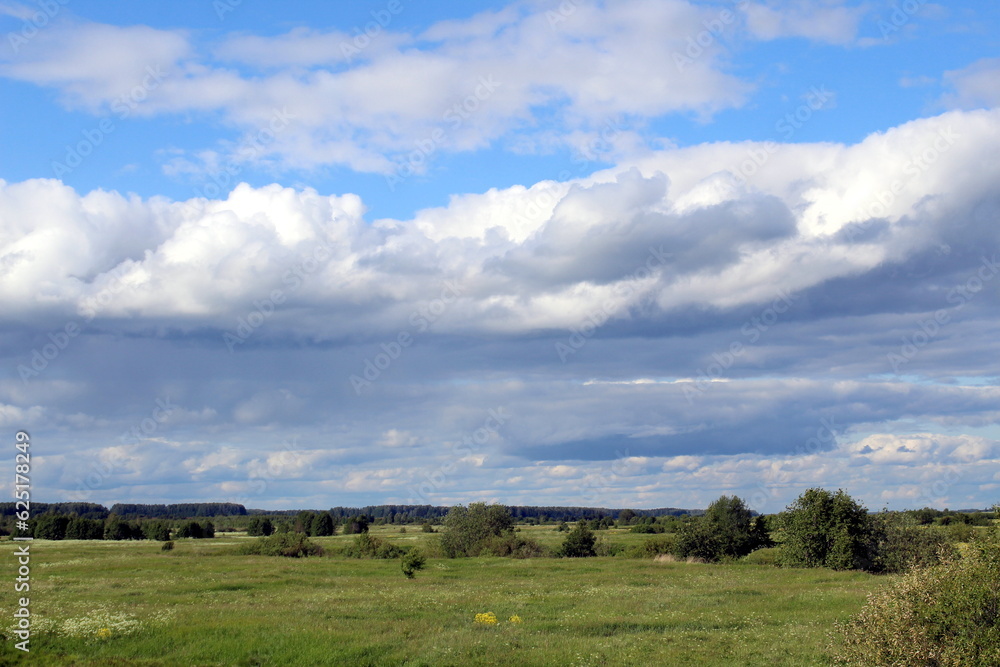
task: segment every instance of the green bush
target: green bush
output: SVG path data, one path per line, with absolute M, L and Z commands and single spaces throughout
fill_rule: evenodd
M 323 549 L 310 541 L 303 534 L 287 533 L 281 533 L 270 536 L 259 538 L 248 544 L 241 545 L 238 549 L 238 553 L 245 555 L 259 555 L 270 556 L 297 557 L 319 556 L 323 555 Z
M 173 541 L 164 541 L 161 547 L 161 551 L 165 551 L 164 552 L 173 550 L 175 545 Z
M 444 522 L 446 530 L 440 540 L 442 549 L 447 557 L 477 556 L 488 539 L 508 533 L 513 533 L 515 525 L 509 509 L 499 504 L 472 503 L 467 507 L 458 505 L 451 508 Z
M 780 515 L 779 521 L 783 538 L 783 564 L 798 567 L 826 567 L 839 570 L 860 569 L 870 569 L 874 560 L 870 549 L 871 535 L 869 516 L 866 509 L 842 490 L 838 490 L 836 494 L 821 488 L 810 488 Z
M 620 544 L 609 541 L 603 537 L 599 537 L 594 546 L 594 550 L 597 556 L 602 557 L 611 557 L 623 555 L 627 549 L 625 545 Z
M 568 534 L 559 550 L 559 555 L 566 557 L 592 557 L 597 555 L 594 548 L 596 540 L 595 536 L 586 522 L 581 520 L 572 531 Z
M 403 556 L 406 551 L 398 546 L 364 532 L 358 535 L 351 544 L 343 549 L 342 554 L 347 557 L 354 558 L 377 559 L 394 559 Z
M 924 567 L 939 563 L 943 553 L 954 553 L 954 547 L 948 543 L 947 536 L 942 530 L 917 524 L 917 519 L 911 515 L 893 512 L 883 512 L 870 518 L 871 543 L 870 550 L 872 555 L 869 570 L 882 573 L 902 573 L 913 567 Z
M 547 550 L 536 541 L 513 533 L 506 533 L 502 535 L 489 537 L 480 544 L 479 556 L 486 556 L 524 558 L 541 557 L 547 555 Z
M 631 558 L 654 558 L 657 556 L 665 554 L 672 554 L 676 552 L 678 541 L 678 536 L 674 534 L 668 534 L 645 540 L 642 544 L 629 546 L 625 551 L 624 556 Z
M 938 667 L 995 667 L 1000 664 L 1000 541 L 995 533 L 990 539 L 974 542 L 963 556 L 952 554 L 944 556 L 940 565 L 913 569 L 871 597 L 860 613 L 840 628 L 842 637 L 836 649 L 835 663 L 847 667 L 915 666 Z
M 414 578 L 415 572 L 423 569 L 426 562 L 425 556 L 416 550 L 412 550 L 402 556 L 401 561 L 401 569 L 405 576 L 410 579 Z

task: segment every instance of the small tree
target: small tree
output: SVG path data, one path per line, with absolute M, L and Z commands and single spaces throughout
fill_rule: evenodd
M 35 524 L 33 535 L 36 539 L 62 540 L 66 538 L 67 528 L 70 521 L 69 517 L 47 513 L 39 516 Z
M 401 561 L 401 567 L 402 571 L 407 578 L 412 579 L 415 577 L 415 573 L 425 567 L 426 559 L 423 554 L 416 550 L 412 550 L 402 556 Z
M 806 567 L 828 567 L 834 569 L 863 569 L 871 567 L 870 536 L 870 523 L 867 510 L 842 490 L 834 494 L 821 488 L 811 488 L 804 493 L 780 515 L 783 538 L 782 561 L 787 565 Z
M 251 518 L 248 524 L 247 531 L 248 536 L 270 536 L 274 531 L 274 527 L 271 521 L 266 517 L 254 516 L 256 517 Z
M 577 524 L 575 528 L 568 534 L 563 543 L 560 551 L 563 556 L 568 557 L 591 557 L 596 556 L 595 547 L 596 537 L 585 521 L 581 520 Z
M 314 536 L 330 536 L 334 534 L 335 528 L 333 520 L 331 516 L 328 512 L 321 512 L 313 523 Z
M 514 532 L 514 521 L 508 508 L 500 504 L 471 503 L 468 508 L 460 505 L 451 508 L 444 522 L 446 530 L 441 539 L 442 550 L 447 557 L 477 556 L 485 541 L 492 537 Z

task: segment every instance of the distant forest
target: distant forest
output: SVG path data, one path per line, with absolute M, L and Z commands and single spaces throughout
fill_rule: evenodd
M 242 504 L 230 503 L 134 504 L 130 503 L 116 503 L 109 509 L 100 504 L 76 502 L 57 503 L 31 503 L 31 515 L 50 513 L 77 516 L 88 519 L 103 520 L 113 514 L 123 519 L 190 519 L 214 517 L 230 517 L 252 515 L 295 516 L 304 510 L 286 510 L 246 509 Z M 326 511 L 335 519 L 344 519 L 357 516 L 365 516 L 383 523 L 401 524 L 440 519 L 447 515 L 450 506 L 414 505 L 377 505 L 361 507 L 334 507 Z M 534 519 L 540 521 L 573 521 L 605 518 L 618 519 L 624 509 L 560 506 L 508 506 L 515 520 Z M 705 510 L 674 508 L 630 510 L 633 516 L 649 517 L 699 515 Z M 15 502 L 0 503 L 0 517 L 12 517 L 17 510 Z M 319 513 L 324 510 L 308 510 Z

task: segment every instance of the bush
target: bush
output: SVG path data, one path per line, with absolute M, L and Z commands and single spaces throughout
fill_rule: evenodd
M 873 565 L 873 555 L 870 548 L 871 528 L 867 510 L 842 490 L 834 494 L 824 489 L 813 488 L 806 491 L 779 516 L 784 539 L 782 552 L 783 564 L 801 567 L 826 567 L 839 570 L 860 569 L 871 569 Z
M 874 667 L 896 665 L 939 667 L 994 667 L 1000 664 L 1000 541 L 994 533 L 990 539 L 973 543 L 964 556 L 945 554 L 940 565 L 913 569 L 871 597 L 860 613 L 840 628 L 843 636 L 834 659 L 838 665 Z
M 422 570 L 426 562 L 425 556 L 416 550 L 412 550 L 401 557 L 401 567 L 402 571 L 407 578 L 413 579 L 416 571 Z
M 870 570 L 883 573 L 902 573 L 913 567 L 924 567 L 938 563 L 943 554 L 954 551 L 943 533 L 928 526 L 919 526 L 915 517 L 893 512 L 883 512 L 870 518 L 871 543 L 869 547 L 872 555 Z
M 381 559 L 394 559 L 404 555 L 405 550 L 398 546 L 371 535 L 367 532 L 357 535 L 352 544 L 344 548 L 342 552 L 344 556 L 354 558 Z
M 521 558 L 541 557 L 547 555 L 546 549 L 534 540 L 511 533 L 507 533 L 502 535 L 490 537 L 483 541 L 479 552 L 479 556 L 487 556 Z
M 251 518 L 247 527 L 247 534 L 250 536 L 268 536 L 274 533 L 274 527 L 270 519 L 266 517 L 255 516 Z
M 559 554 L 564 557 L 591 557 L 596 556 L 595 547 L 596 538 L 586 522 L 581 520 L 573 530 L 568 534 L 559 551 Z
M 163 542 L 161 547 L 161 551 L 167 552 L 173 550 L 175 545 L 173 541 L 168 541 Z
M 441 546 L 445 555 L 450 558 L 454 557 L 477 556 L 488 539 L 508 533 L 513 533 L 515 524 L 508 508 L 500 504 L 471 503 L 468 508 L 458 505 L 451 508 L 444 521 L 446 530 L 441 539 Z
M 422 525 L 421 529 L 423 533 L 434 533 L 435 531 L 431 523 L 430 522 L 426 522 Z
M 289 533 L 280 533 L 267 537 L 262 537 L 248 544 L 241 545 L 236 552 L 245 555 L 252 555 L 296 557 L 323 556 L 323 548 L 309 541 L 307 537 L 301 534 Z
M 603 537 L 599 537 L 594 546 L 595 554 L 600 557 L 610 557 L 619 556 L 625 554 L 626 550 L 626 546 L 616 543 L 610 542 Z
M 677 535 L 672 534 L 668 534 L 649 539 L 638 545 L 633 545 L 628 547 L 625 552 L 625 556 L 631 558 L 654 558 L 660 555 L 667 554 L 672 554 L 676 551 L 678 539 Z

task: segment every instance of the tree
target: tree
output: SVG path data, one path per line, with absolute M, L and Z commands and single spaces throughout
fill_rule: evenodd
M 202 538 L 215 538 L 215 527 L 211 521 L 206 521 L 202 526 Z
M 270 536 L 274 531 L 274 527 L 270 520 L 266 517 L 255 516 L 248 522 L 247 532 L 248 536 Z
M 197 521 L 189 521 L 177 529 L 175 536 L 178 538 L 186 538 L 201 539 L 204 535 L 203 527 Z
M 145 538 L 158 541 L 166 541 L 170 540 L 170 528 L 168 524 L 162 521 L 147 521 L 142 524 L 142 531 Z
M 415 573 L 423 568 L 426 562 L 426 558 L 417 550 L 411 550 L 402 556 L 401 561 L 401 570 L 408 579 L 414 579 Z
M 313 523 L 313 534 L 316 536 L 330 536 L 334 534 L 335 530 L 333 519 L 328 512 L 321 512 Z
M 581 520 L 577 524 L 575 528 L 567 535 L 560 550 L 562 555 L 566 557 L 591 557 L 596 556 L 595 547 L 596 538 L 594 534 L 590 529 L 586 522 Z
M 38 539 L 59 540 L 65 539 L 69 522 L 69 517 L 46 513 L 37 518 L 34 529 L 33 536 Z
M 471 503 L 468 508 L 460 505 L 451 508 L 444 522 L 446 530 L 441 539 L 442 548 L 446 556 L 451 558 L 478 555 L 484 543 L 491 537 L 512 533 L 514 529 L 514 521 L 508 508 L 500 504 Z
M 126 540 L 133 539 L 134 535 L 131 525 L 126 522 L 121 520 L 117 515 L 111 515 L 105 524 L 104 529 L 104 540 Z
M 835 494 L 821 488 L 813 488 L 806 491 L 780 515 L 783 539 L 782 560 L 787 565 L 806 567 L 828 567 L 834 569 L 866 569 L 871 566 L 870 539 L 870 522 L 866 508 L 854 500 L 841 489 Z
M 625 509 L 620 512 L 618 517 L 620 526 L 621 524 L 623 526 L 632 524 L 637 516 L 633 510 L 629 509 Z
M 104 524 L 100 521 L 77 516 L 72 518 L 67 526 L 66 533 L 66 539 L 91 540 L 99 540 L 104 538 Z

